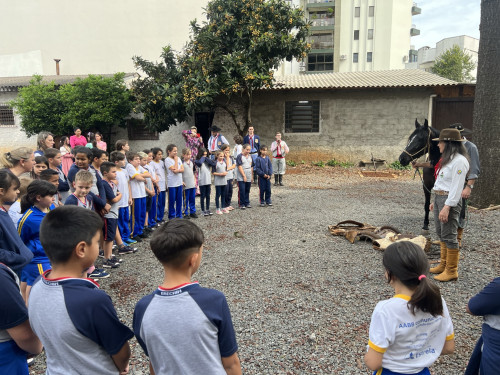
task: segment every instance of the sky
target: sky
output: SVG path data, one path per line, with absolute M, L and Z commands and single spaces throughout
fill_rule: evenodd
M 479 39 L 480 7 L 480 0 L 414 0 L 421 9 L 421 14 L 412 17 L 413 22 L 420 31 L 420 35 L 411 38 L 411 45 L 415 45 L 416 49 L 424 46 L 435 47 L 437 42 L 445 38 L 454 36 L 467 35 Z

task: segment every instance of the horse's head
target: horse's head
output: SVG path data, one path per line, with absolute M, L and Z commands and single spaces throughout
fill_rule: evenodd
M 425 121 L 423 125 L 420 125 L 417 119 L 415 121 L 415 129 L 408 139 L 408 142 L 406 147 L 399 157 L 399 161 L 401 165 L 406 166 L 413 160 L 418 158 L 428 152 L 428 146 L 430 130 L 427 119 Z

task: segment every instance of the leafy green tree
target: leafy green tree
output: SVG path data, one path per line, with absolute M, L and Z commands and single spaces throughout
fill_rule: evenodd
M 442 77 L 450 79 L 459 82 L 470 82 L 473 78 L 471 74 L 476 65 L 471 56 L 463 51 L 458 45 L 454 45 L 452 48 L 447 50 L 437 58 L 433 67 L 432 68 L 432 72 Z
M 74 83 L 58 86 L 53 82 L 44 82 L 42 76 L 34 76 L 27 87 L 21 88 L 17 98 L 9 103 L 21 117 L 21 127 L 28 136 L 34 135 L 44 131 L 49 131 L 57 135 L 72 134 L 74 127 L 79 127 L 84 131 L 90 129 L 95 129 L 105 132 L 114 125 L 122 123 L 125 117 L 129 115 L 132 108 L 132 104 L 129 93 L 123 81 L 124 73 L 117 73 L 113 77 L 91 76 L 84 79 L 77 78 Z
M 161 56 L 162 61 L 158 63 L 151 62 L 137 56 L 133 58 L 135 65 L 145 73 L 146 77 L 135 80 L 132 84 L 132 92 L 136 102 L 134 112 L 143 113 L 145 122 L 148 127 L 154 130 L 168 130 L 173 125 L 186 119 L 187 114 L 181 88 L 182 84 L 182 73 L 178 66 L 173 52 L 169 45 L 163 49 Z
M 221 108 L 230 115 L 239 133 L 245 134 L 251 122 L 251 111 L 253 91 L 263 87 L 270 88 L 273 84 L 273 69 L 277 68 L 283 60 L 291 61 L 294 57 L 300 59 L 305 57 L 310 47 L 305 41 L 309 27 L 302 10 L 292 8 L 283 0 L 213 0 L 208 3 L 206 10 L 206 20 L 200 26 L 194 20 L 191 24 L 192 36 L 179 62 L 184 73 L 182 91 L 188 113 L 204 107 Z M 243 108 L 243 112 L 239 113 L 237 107 Z
M 17 112 L 22 118 L 21 127 L 28 137 L 39 133 L 43 131 L 49 131 L 55 134 L 60 134 L 61 115 L 66 109 L 61 99 L 60 93 L 53 82 L 42 82 L 43 76 L 35 75 L 30 81 L 29 86 L 20 88 L 16 99 L 12 100 L 9 105 L 15 108 Z

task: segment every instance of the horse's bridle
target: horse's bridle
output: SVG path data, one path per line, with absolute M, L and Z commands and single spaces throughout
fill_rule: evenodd
M 430 150 L 431 132 L 430 126 L 428 129 L 428 137 L 427 142 L 424 147 L 423 147 L 417 151 L 415 153 L 411 154 L 405 149 L 402 151 L 411 157 L 411 161 L 414 161 L 414 156 L 418 154 L 423 151 L 423 154 L 425 154 L 429 152 Z

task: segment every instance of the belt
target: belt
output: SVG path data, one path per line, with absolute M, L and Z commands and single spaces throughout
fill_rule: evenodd
M 434 191 L 435 194 L 441 196 L 445 196 L 449 195 L 449 192 L 447 191 L 441 191 L 437 190 L 439 191 Z
M 281 156 L 275 156 L 273 158 L 278 159 L 282 159 L 285 157 Z

